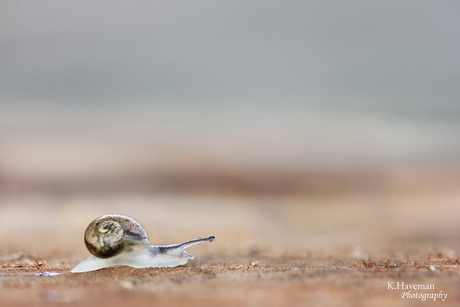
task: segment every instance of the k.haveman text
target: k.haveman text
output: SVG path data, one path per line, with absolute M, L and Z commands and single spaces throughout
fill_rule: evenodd
M 403 282 L 393 282 L 388 282 L 388 288 L 386 289 L 406 290 L 433 290 L 435 289 L 434 284 L 406 284 Z

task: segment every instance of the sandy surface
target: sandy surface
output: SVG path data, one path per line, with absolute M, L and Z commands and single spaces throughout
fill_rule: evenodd
M 161 269 L 146 269 L 116 268 L 95 272 L 75 275 L 65 271 L 68 267 L 44 267 L 36 268 L 32 266 L 18 267 L 4 265 L 2 269 L 2 305 L 33 305 L 48 306 L 53 302 L 82 306 L 111 303 L 116 306 L 131 304 L 138 306 L 164 305 L 173 306 L 185 305 L 190 306 L 232 306 L 236 305 L 261 306 L 311 305 L 318 306 L 416 306 L 421 304 L 421 299 L 402 299 L 401 294 L 409 290 L 397 290 L 397 283 L 433 285 L 435 290 L 412 290 L 412 293 L 448 294 L 434 302 L 432 297 L 423 302 L 428 305 L 440 304 L 447 306 L 455 306 L 459 301 L 458 289 L 459 285 L 459 261 L 425 260 L 415 260 L 411 261 L 393 260 L 374 263 L 356 261 L 351 259 L 321 258 L 302 257 L 298 258 L 278 256 L 280 257 L 258 257 L 259 262 L 251 262 L 252 259 L 204 259 L 184 267 Z M 64 272 L 56 276 L 46 276 L 43 272 Z M 388 282 L 396 289 L 388 289 Z
M 63 190 L 60 194 L 44 187 L 19 193 L 17 189 L 4 190 L 0 203 L 1 212 L 0 221 L 0 294 L 2 306 L 48 306 L 52 303 L 64 303 L 71 306 L 86 306 L 99 304 L 145 306 L 159 305 L 216 306 L 249 305 L 254 306 L 420 306 L 421 298 L 402 298 L 404 292 L 423 294 L 447 294 L 445 300 L 428 297 L 423 305 L 459 306 L 460 300 L 459 226 L 460 206 L 459 180 L 455 175 L 416 174 L 392 175 L 363 187 L 348 189 L 331 189 L 316 193 L 285 192 L 263 193 L 256 189 L 189 193 L 186 188 L 182 192 L 146 193 L 138 190 L 122 189 L 108 193 L 103 188 L 101 193 Z M 89 222 L 98 216 L 114 213 L 129 215 L 137 219 L 148 232 L 151 244 L 172 244 L 203 236 L 215 235 L 218 241 L 192 247 L 187 251 L 196 257 L 184 267 L 158 269 L 136 269 L 123 267 L 82 274 L 72 274 L 67 271 L 88 256 L 82 240 L 84 230 Z M 431 285 L 434 289 L 397 290 L 397 284 Z M 389 289 L 389 283 L 396 289 Z

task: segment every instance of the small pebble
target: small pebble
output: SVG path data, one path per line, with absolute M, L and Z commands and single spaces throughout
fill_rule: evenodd
M 39 272 L 41 273 L 36 273 L 36 275 L 41 276 L 54 276 L 62 274 L 58 272 Z
M 120 286 L 126 289 L 131 290 L 134 286 L 132 282 L 126 281 L 122 281 L 121 283 L 120 281 Z

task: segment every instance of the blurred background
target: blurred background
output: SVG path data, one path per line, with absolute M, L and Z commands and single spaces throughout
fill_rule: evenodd
M 363 257 L 367 255 L 404 252 L 403 247 L 440 252 L 450 257 L 460 252 L 458 242 L 460 137 L 460 3 L 456 1 L 386 1 L 382 2 L 344 1 L 145 1 L 85 1 L 62 2 L 44 1 L 1 1 L 0 12 L 0 226 L 3 230 L 18 229 L 14 236 L 2 236 L 2 256 L 21 251 L 42 257 L 59 254 L 72 264 L 88 255 L 81 241 L 86 224 L 102 214 L 121 213 L 135 217 L 148 229 L 152 243 L 174 243 L 200 236 L 216 235 L 217 244 L 195 249 L 208 255 L 251 255 L 263 252 L 304 254 L 318 252 Z

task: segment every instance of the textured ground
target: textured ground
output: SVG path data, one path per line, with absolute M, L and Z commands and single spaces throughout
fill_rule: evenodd
M 372 262 L 360 262 L 353 259 L 320 258 L 304 257 L 297 259 L 287 256 L 257 257 L 257 262 L 250 259 L 203 259 L 185 267 L 158 269 L 115 268 L 101 271 L 75 275 L 67 272 L 69 267 L 53 267 L 40 261 L 32 266 L 14 264 L 4 265 L 1 269 L 1 288 L 2 305 L 47 306 L 51 303 L 67 303 L 78 306 L 84 306 L 109 303 L 116 306 L 133 304 L 137 306 L 165 305 L 172 306 L 232 306 L 236 305 L 261 306 L 309 305 L 317 306 L 418 306 L 423 302 L 421 298 L 401 298 L 409 290 L 397 289 L 397 283 L 433 285 L 435 290 L 412 290 L 412 293 L 439 295 L 435 302 L 432 297 L 427 297 L 424 305 L 441 304 L 445 306 L 456 306 L 460 300 L 459 291 L 459 261 L 429 260 L 422 258 L 413 261 L 391 260 Z M 61 275 L 47 276 L 48 272 L 59 272 Z M 388 282 L 394 289 L 389 290 Z
M 302 193 L 280 191 L 264 193 L 256 189 L 209 192 L 151 193 L 131 189 L 112 191 L 92 192 L 47 190 L 46 185 L 25 192 L 14 189 L 4 190 L 0 203 L 0 294 L 2 306 L 48 306 L 59 303 L 71 306 L 90 306 L 99 304 L 145 306 L 159 305 L 178 306 L 420 306 L 422 298 L 402 298 L 404 292 L 428 296 L 423 304 L 427 306 L 458 306 L 460 302 L 460 242 L 459 237 L 460 197 L 457 176 L 411 175 L 388 176 L 378 181 L 367 180 L 367 185 L 355 178 L 358 188 Z M 192 247 L 187 251 L 197 257 L 184 267 L 157 269 L 116 268 L 81 274 L 67 273 L 71 268 L 89 255 L 82 241 L 84 229 L 93 218 L 110 213 L 119 213 L 135 217 L 147 230 L 152 244 L 172 244 L 203 236 L 216 235 L 217 242 Z M 389 284 L 396 288 L 398 284 L 431 286 L 435 289 L 389 289 Z M 439 293 L 448 295 L 434 300 L 431 296 Z M 233 186 L 225 181 L 223 186 Z

